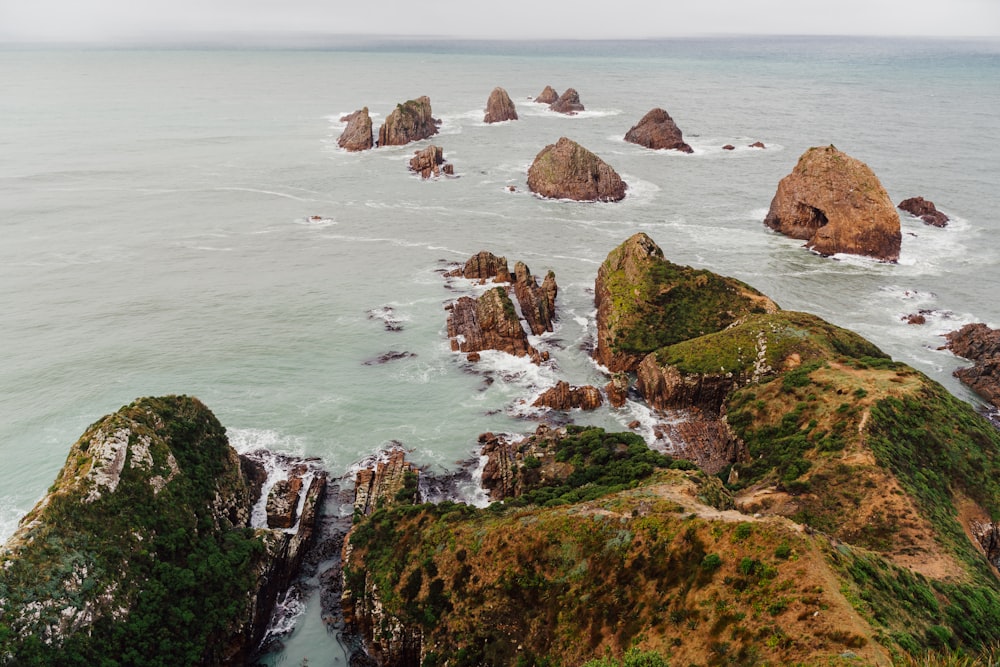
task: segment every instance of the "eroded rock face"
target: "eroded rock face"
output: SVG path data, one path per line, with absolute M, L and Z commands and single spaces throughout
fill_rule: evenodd
M 612 374 L 612 378 L 605 387 L 605 394 L 607 395 L 609 403 L 612 407 L 617 408 L 623 407 L 626 403 L 628 394 L 629 382 L 629 377 L 627 373 L 617 372 Z
M 71 664 L 63 651 L 68 641 L 92 658 L 117 658 L 149 638 L 145 623 L 150 617 L 175 619 L 161 631 L 160 658 L 184 665 L 196 654 L 199 665 L 245 664 L 262 639 L 276 600 L 289 583 L 305 551 L 325 486 L 325 474 L 312 474 L 297 533 L 247 529 L 263 481 L 260 466 L 231 449 L 222 426 L 204 405 L 189 396 L 142 398 L 93 424 L 73 447 L 49 494 L 30 512 L 0 552 L 0 615 L 13 634 L 0 635 L 0 654 L 41 660 L 41 664 Z M 184 619 L 174 613 L 176 607 L 200 609 L 233 607 L 230 616 Z M 171 594 L 162 600 L 139 597 L 152 586 L 161 586 Z M 207 559 L 223 565 L 192 569 L 191 563 Z M 42 646 L 27 647 L 22 641 L 30 636 L 42 640 Z
M 948 216 L 936 209 L 934 203 L 919 196 L 906 199 L 899 203 L 898 208 L 907 212 L 916 217 L 920 218 L 927 224 L 939 227 L 945 227 L 949 220 Z
M 972 520 L 970 527 L 970 531 L 983 549 L 988 560 L 996 569 L 1000 570 L 1000 523 Z
M 288 529 L 294 525 L 298 517 L 298 503 L 303 483 L 301 476 L 296 476 L 290 479 L 282 480 L 275 483 L 270 492 L 266 503 L 267 523 L 269 528 Z
M 445 163 L 442 147 L 431 145 L 421 150 L 415 151 L 415 156 L 409 160 L 409 169 L 419 174 L 424 180 L 433 177 L 438 177 L 443 173 L 447 175 L 454 175 L 453 165 Z
M 559 94 L 550 86 L 546 86 L 543 90 L 534 100 L 535 102 L 540 103 L 548 104 L 550 105 L 556 102 L 559 98 Z
M 528 188 L 543 197 L 581 201 L 618 201 L 624 198 L 627 186 L 614 169 L 596 155 L 572 140 L 562 136 L 556 144 L 548 145 L 539 152 L 528 171 Z
M 469 279 L 484 281 L 494 277 L 495 282 L 510 283 L 512 280 L 506 257 L 499 257 L 483 249 L 466 261 L 462 268 L 445 274 L 450 277 L 463 277 Z
M 864 163 L 841 152 L 832 146 L 811 148 L 802 155 L 792 173 L 781 180 L 764 222 L 769 227 L 790 237 L 806 240 L 807 247 L 823 255 L 842 253 L 861 255 L 889 262 L 898 261 L 901 239 L 900 222 L 894 206 L 875 174 Z
M 636 387 L 650 406 L 662 410 L 695 407 L 710 415 L 719 416 L 720 409 L 735 384 L 732 374 L 709 373 L 701 374 L 686 374 L 672 366 L 659 364 L 654 352 L 644 358 L 636 370 L 637 378 Z
M 425 139 L 437 134 L 440 122 L 432 117 L 431 102 L 427 96 L 422 96 L 414 100 L 410 100 L 397 106 L 395 110 L 388 116 L 379 130 L 378 139 L 378 146 L 404 145 L 411 142 Z
M 982 323 L 964 325 L 960 330 L 946 334 L 947 346 L 955 355 L 974 361 L 973 366 L 954 370 L 954 375 L 985 399 L 995 406 L 1000 407 L 1000 330 L 993 329 Z
M 750 458 L 742 441 L 734 435 L 725 421 L 712 416 L 701 414 L 698 410 L 689 412 L 684 420 L 665 422 L 658 425 L 659 435 L 666 436 L 678 446 L 675 456 L 695 462 L 706 473 L 714 475 L 732 463 L 745 462 Z
M 531 332 L 536 335 L 553 331 L 553 321 L 555 317 L 555 302 L 558 291 L 554 273 L 549 270 L 540 286 L 536 278 L 531 275 L 530 270 L 523 262 L 517 262 L 515 266 L 515 277 L 513 287 L 517 299 L 526 322 Z
M 528 356 L 536 363 L 540 363 L 548 357 L 528 344 L 527 335 L 521 325 L 520 320 L 505 288 L 497 287 L 488 291 L 477 299 L 462 297 L 446 307 L 450 312 L 447 325 L 452 350 L 468 353 L 474 353 L 486 350 L 496 350 L 517 356 Z
M 571 386 L 568 382 L 559 381 L 556 386 L 542 393 L 533 403 L 533 407 L 547 407 L 554 410 L 567 411 L 573 409 L 580 409 L 586 411 L 595 410 L 604 403 L 599 389 L 590 385 L 580 386 Z
M 338 145 L 347 151 L 356 152 L 370 149 L 374 146 L 373 135 L 373 126 L 367 106 L 347 116 L 342 119 L 347 121 L 347 126 L 338 139 Z
M 408 475 L 419 476 L 419 470 L 405 458 L 405 451 L 399 447 L 389 451 L 386 459 L 378 461 L 374 467 L 360 470 L 356 475 L 354 508 L 355 512 L 364 515 L 369 515 L 380 505 L 388 505 L 397 502 L 397 494 L 404 489 Z
M 569 88 L 554 102 L 550 106 L 551 110 L 562 114 L 572 115 L 585 110 L 578 93 L 575 89 Z
M 541 423 L 530 437 L 513 440 L 489 432 L 479 435 L 481 454 L 488 457 L 482 473 L 482 484 L 493 500 L 518 497 L 528 487 L 540 485 L 566 479 L 574 469 L 570 463 L 557 461 L 549 441 L 562 436 L 565 432 Z
M 683 141 L 682 133 L 668 113 L 661 108 L 655 108 L 650 111 L 634 126 L 628 131 L 624 137 L 626 141 L 654 149 L 669 149 L 676 150 L 686 153 L 693 153 L 693 149 Z
M 518 119 L 516 109 L 511 99 L 506 91 L 502 87 L 497 87 L 491 93 L 488 99 L 484 118 L 484 122 L 488 124 Z

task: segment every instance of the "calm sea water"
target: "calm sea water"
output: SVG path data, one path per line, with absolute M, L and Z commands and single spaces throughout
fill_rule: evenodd
M 977 401 L 950 376 L 962 362 L 943 350 L 940 334 L 976 320 L 1000 327 L 998 248 L 1000 160 L 1000 42 L 781 38 L 623 43 L 394 43 L 327 50 L 0 50 L 0 330 L 0 540 L 44 493 L 85 426 L 139 396 L 182 392 L 200 397 L 218 416 L 239 449 L 258 445 L 322 458 L 336 475 L 393 439 L 407 446 L 417 462 L 439 472 L 473 456 L 479 432 L 528 432 L 536 425 L 522 403 L 560 378 L 578 384 L 606 381 L 584 352 L 593 335 L 593 279 L 605 254 L 637 230 L 648 233 L 672 260 L 741 278 L 788 308 L 809 311 L 863 334 L 891 354 L 941 381 L 964 400 Z M 953 219 L 946 229 L 930 228 L 904 214 L 901 260 L 898 265 L 814 256 L 761 224 L 777 184 L 807 148 L 831 143 L 871 166 L 895 201 L 925 195 Z M 478 373 L 447 348 L 444 305 L 473 286 L 445 283 L 439 270 L 484 248 L 526 262 L 537 275 L 554 269 L 560 286 L 558 328 L 536 343 L 551 351 L 554 362 L 542 368 L 488 354 Z M 367 105 L 378 125 L 397 103 L 426 94 L 442 122 L 440 144 L 459 177 L 422 183 L 405 169 L 415 145 L 347 155 L 336 147 L 341 115 Z M 542 201 L 526 192 L 526 171 L 537 151 L 562 136 L 576 140 L 611 163 L 629 184 L 629 197 L 617 205 Z M 692 155 L 649 151 L 623 142 L 622 136 L 649 108 L 667 108 L 696 152 Z M 343 664 L 343 656 L 322 628 L 315 599 L 275 664 Z M 546 86 L 577 89 L 588 111 L 566 118 L 528 101 Z M 522 119 L 490 127 L 482 123 L 482 108 L 495 85 L 507 88 Z M 642 414 L 633 406 L 580 419 L 617 429 Z M 922 309 L 933 311 L 925 326 L 907 326 L 900 317 Z M 391 350 L 414 355 L 384 364 L 364 363 Z M 378 315 L 390 308 L 403 330 L 388 332 Z M 760 139 L 766 150 L 745 148 Z

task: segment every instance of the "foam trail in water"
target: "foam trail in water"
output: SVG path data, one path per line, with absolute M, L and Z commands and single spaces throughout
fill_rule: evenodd
M 16 499 L 12 496 L 2 496 L 0 499 L 0 545 L 4 542 L 14 533 L 21 518 L 26 514 L 26 510 L 21 509 L 18 505 Z

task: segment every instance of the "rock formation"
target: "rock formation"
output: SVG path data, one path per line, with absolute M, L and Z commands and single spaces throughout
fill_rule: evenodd
M 578 92 L 574 88 L 569 88 L 554 102 L 549 106 L 552 111 L 569 115 L 574 115 L 579 112 L 585 110 L 583 105 L 580 101 Z
M 439 176 L 443 173 L 447 175 L 454 175 L 454 170 L 453 165 L 445 163 L 442 147 L 431 145 L 421 150 L 415 151 L 415 156 L 409 160 L 409 169 L 421 175 L 421 178 L 426 179 Z
M 561 137 L 557 143 L 548 145 L 537 154 L 528 172 L 528 186 L 530 190 L 544 197 L 582 201 L 618 201 L 624 198 L 627 187 L 615 170 L 593 153 L 566 137 Z
M 727 144 L 721 147 L 724 150 L 730 151 L 734 151 L 735 150 L 735 146 L 731 144 Z
M 353 152 L 367 150 L 373 148 L 373 126 L 367 106 L 340 119 L 347 122 L 347 126 L 338 139 L 338 145 L 345 150 Z
M 912 215 L 921 219 L 927 224 L 939 227 L 945 227 L 949 220 L 948 216 L 936 209 L 934 203 L 920 196 L 906 199 L 899 203 L 898 208 L 904 210 Z
M 767 226 L 788 236 L 808 241 L 805 246 L 822 255 L 841 253 L 862 255 L 889 262 L 898 261 L 901 239 L 900 222 L 894 206 L 875 174 L 864 163 L 845 154 L 831 146 L 810 148 L 802 155 L 792 173 L 781 180 L 764 222 Z
M 472 353 L 487 350 L 497 350 L 517 356 L 529 356 L 533 362 L 538 363 L 547 359 L 547 354 L 540 353 L 528 343 L 527 335 L 521 325 L 520 320 L 505 288 L 497 287 L 488 291 L 477 299 L 462 297 L 445 308 L 450 311 L 447 324 L 448 335 L 451 340 L 451 350 Z
M 605 387 L 605 393 L 608 397 L 609 404 L 616 409 L 624 406 L 628 397 L 629 377 L 627 373 L 620 372 L 612 373 L 612 378 Z
M 748 462 L 749 456 L 742 441 L 734 435 L 726 422 L 715 417 L 703 415 L 698 410 L 688 411 L 683 419 L 667 421 L 658 425 L 658 435 L 676 443 L 675 456 L 695 463 L 700 469 L 709 474 L 714 475 L 734 463 Z
M 546 86 L 543 90 L 534 100 L 534 102 L 552 105 L 554 103 L 559 99 L 559 94 L 550 86 Z
M 586 411 L 595 410 L 604 403 L 599 389 L 590 385 L 580 386 L 571 386 L 568 382 L 560 381 L 555 386 L 545 391 L 532 403 L 532 407 L 547 407 L 555 410 L 566 411 L 576 408 Z
M 553 321 L 555 317 L 555 301 L 558 291 L 554 273 L 549 270 L 540 286 L 537 281 L 531 274 L 529 269 L 523 262 L 517 262 L 515 266 L 515 277 L 513 285 L 514 292 L 520 306 L 522 314 L 531 332 L 537 336 L 553 330 Z
M 973 520 L 970 526 L 970 530 L 982 548 L 987 559 L 995 569 L 1000 570 L 1000 522 L 994 522 Z
M 595 304 L 597 308 L 597 344 L 594 354 L 596 360 L 613 372 L 634 370 L 646 355 L 664 346 L 725 328 L 737 320 L 753 312 L 775 312 L 778 308 L 770 299 L 738 280 L 722 277 L 707 271 L 676 265 L 664 259 L 662 250 L 645 233 L 637 233 L 611 252 L 599 268 L 595 286 Z
M 764 143 L 759 141 L 755 141 L 755 142 L 749 145 L 748 147 L 753 148 L 765 149 L 766 147 Z
M 389 451 L 386 459 L 377 461 L 374 468 L 364 468 L 356 473 L 354 509 L 356 514 L 369 515 L 379 506 L 386 506 L 398 501 L 401 493 L 408 490 L 415 491 L 419 470 L 405 459 L 405 450 L 395 447 Z
M 502 87 L 497 87 L 491 93 L 488 99 L 485 111 L 484 122 L 488 124 L 518 119 L 516 109 L 511 99 L 506 91 Z
M 404 145 L 411 142 L 425 139 L 437 134 L 440 122 L 432 117 L 432 113 L 430 99 L 426 96 L 422 96 L 414 100 L 410 100 L 397 106 L 395 110 L 388 116 L 379 130 L 378 139 L 378 146 Z
M 483 250 L 466 261 L 462 268 L 446 273 L 450 277 L 461 277 L 485 282 L 488 278 L 495 278 L 494 282 L 503 283 L 511 283 L 512 279 L 506 257 L 498 257 L 487 251 Z
M 709 415 L 718 416 L 725 400 L 735 385 L 734 373 L 684 373 L 674 366 L 658 364 L 656 354 L 648 354 L 636 368 L 637 379 L 636 387 L 650 406 L 663 410 L 695 407 Z
M 967 324 L 957 331 L 946 334 L 947 346 L 956 355 L 974 361 L 973 366 L 954 370 L 954 375 L 985 399 L 995 406 L 1000 408 L 1000 329 L 993 329 L 982 323 Z
M 262 467 L 250 457 L 240 457 L 229 445 L 223 427 L 202 403 L 189 397 L 142 398 L 91 425 L 73 447 L 49 494 L 35 506 L 0 552 L 0 630 L 0 654 L 30 664 L 74 664 L 84 654 L 96 665 L 104 658 L 118 660 L 136 650 L 174 664 L 245 664 L 263 637 L 276 600 L 289 584 L 311 538 L 327 477 L 311 468 L 296 476 L 305 501 L 279 486 L 269 503 L 278 522 L 282 504 L 304 507 L 295 532 L 250 529 L 251 512 L 263 480 Z
M 625 135 L 625 141 L 641 145 L 653 149 L 672 149 L 687 153 L 692 153 L 693 149 L 683 141 L 682 133 L 668 113 L 661 108 L 655 108 L 650 111 L 634 126 Z

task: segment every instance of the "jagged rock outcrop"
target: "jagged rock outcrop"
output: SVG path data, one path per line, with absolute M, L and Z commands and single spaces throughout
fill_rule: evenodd
M 1000 329 L 993 329 L 982 323 L 967 324 L 960 329 L 946 334 L 947 346 L 955 355 L 974 361 L 973 366 L 955 370 L 953 374 L 978 394 L 995 406 L 1000 407 Z
M 532 407 L 547 407 L 554 410 L 567 411 L 573 409 L 580 409 L 586 411 L 595 410 L 604 403 L 599 388 L 590 385 L 580 386 L 571 386 L 568 382 L 560 381 L 555 386 L 545 391 L 532 403 Z
M 920 218 L 927 224 L 938 227 L 945 227 L 949 221 L 949 217 L 937 209 L 933 202 L 925 199 L 921 196 L 906 199 L 898 204 L 898 208 L 907 212 L 916 217 Z
M 867 165 L 831 146 L 813 147 L 804 153 L 791 173 L 780 181 L 763 224 L 792 238 L 807 240 L 806 247 L 822 255 L 841 253 L 861 255 L 889 262 L 898 261 L 901 241 L 900 221 L 894 206 L 878 179 Z
M 493 500 L 519 497 L 527 487 L 550 484 L 567 478 L 573 470 L 572 464 L 557 460 L 550 444 L 552 440 L 565 436 L 565 431 L 541 424 L 532 435 L 514 440 L 491 433 L 479 435 L 480 453 L 488 458 L 482 472 L 482 484 Z
M 353 152 L 367 150 L 373 148 L 373 125 L 367 106 L 340 119 L 347 122 L 347 126 L 338 139 L 338 145 L 345 150 Z
M 486 350 L 497 350 L 517 356 L 529 356 L 534 363 L 540 363 L 548 358 L 547 353 L 541 353 L 530 345 L 513 304 L 504 287 L 497 287 L 489 290 L 477 299 L 462 297 L 445 308 L 450 311 L 447 324 L 448 335 L 451 340 L 451 350 L 472 353 Z
M 983 549 L 987 559 L 996 569 L 1000 570 L 1000 523 L 994 522 L 973 520 L 969 528 L 973 536 L 978 542 Z
M 290 582 L 308 544 L 325 487 L 326 475 L 310 469 L 304 505 L 296 533 L 250 529 L 251 512 L 262 484 L 261 466 L 248 457 L 240 457 L 229 445 L 223 427 L 202 403 L 187 396 L 143 398 L 95 422 L 73 446 L 49 493 L 29 513 L 0 552 L 0 617 L 10 633 L 0 633 L 0 655 L 31 664 L 72 664 L 71 656 L 86 655 L 95 662 L 127 656 L 138 646 L 176 664 L 240 664 L 247 661 L 263 637 L 276 599 Z M 149 635 L 149 627 L 158 627 L 156 636 Z
M 388 116 L 379 130 L 378 137 L 378 146 L 404 145 L 411 142 L 425 139 L 437 134 L 440 121 L 433 118 L 430 99 L 425 95 L 398 105 L 394 111 Z
M 454 175 L 454 169 L 453 165 L 446 163 L 444 159 L 442 148 L 434 145 L 430 145 L 423 149 L 416 151 L 414 157 L 410 159 L 409 164 L 410 170 L 420 174 L 421 178 L 426 179 L 439 176 L 443 173 L 447 175 Z
M 634 126 L 625 135 L 624 140 L 653 149 L 669 149 L 676 150 L 686 153 L 693 153 L 693 149 L 683 141 L 682 133 L 668 113 L 663 108 L 655 108 L 650 111 Z
M 488 99 L 485 111 L 484 122 L 488 124 L 518 119 L 518 117 L 515 106 L 508 94 L 503 88 L 497 87 L 491 93 Z
M 287 529 L 293 527 L 298 517 L 298 503 L 302 489 L 303 481 L 299 475 L 288 479 L 279 481 L 275 483 L 269 494 L 266 505 L 267 523 L 269 528 Z
M 484 281 L 490 278 L 495 278 L 494 282 L 503 283 L 513 282 L 506 257 L 499 257 L 487 251 L 483 250 L 474 255 L 459 269 L 446 273 L 447 277 L 463 277 L 469 279 Z
M 634 370 L 646 355 L 664 346 L 725 328 L 752 312 L 774 312 L 779 308 L 768 298 L 741 281 L 671 263 L 663 258 L 663 252 L 649 236 L 640 231 L 610 253 L 599 269 L 595 285 L 595 304 L 597 308 L 597 345 L 594 352 L 595 360 L 613 372 Z
M 610 380 L 605 387 L 605 394 L 607 395 L 609 403 L 612 407 L 617 408 L 623 407 L 626 403 L 630 381 L 627 373 L 619 372 L 614 372 Z
M 544 197 L 582 201 L 619 201 L 625 197 L 627 185 L 613 168 L 593 153 L 570 139 L 563 137 L 555 144 L 550 144 L 537 154 L 528 172 L 528 186 L 531 191 Z
M 407 460 L 403 449 L 397 447 L 390 450 L 384 460 L 378 460 L 373 468 L 369 467 L 358 471 L 355 480 L 354 512 L 363 515 L 370 515 L 378 506 L 385 506 L 399 501 L 398 494 L 406 489 L 408 477 L 413 475 L 411 485 L 415 490 L 415 481 L 419 474 L 419 470 Z
M 559 99 L 559 94 L 550 86 L 546 86 L 543 90 L 534 100 L 534 102 L 552 105 L 554 103 Z
M 516 262 L 515 267 L 515 274 L 513 288 L 529 330 L 536 335 L 553 331 L 553 321 L 555 317 L 555 301 L 558 291 L 554 273 L 549 270 L 540 286 L 536 278 L 531 275 L 530 270 L 523 262 Z
M 554 102 L 549 105 L 552 111 L 569 115 L 574 115 L 579 112 L 585 110 L 584 106 L 581 102 L 578 92 L 574 88 L 569 88 Z
M 718 416 L 722 405 L 736 383 L 732 373 L 684 373 L 674 366 L 658 364 L 656 353 L 651 353 L 642 360 L 636 370 L 636 387 L 650 406 L 663 410 L 695 407 L 710 415 Z

